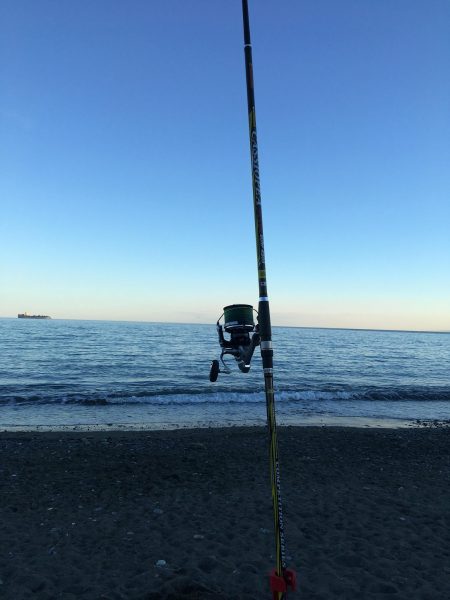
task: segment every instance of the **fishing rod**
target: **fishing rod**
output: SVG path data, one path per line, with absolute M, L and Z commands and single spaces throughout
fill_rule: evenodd
M 294 571 L 286 568 L 284 528 L 281 494 L 280 477 L 273 380 L 273 355 L 270 310 L 267 286 L 264 243 L 261 198 L 254 90 L 252 50 L 250 33 L 248 4 L 247 0 L 242 0 L 246 78 L 248 109 L 249 133 L 252 179 L 254 212 L 257 258 L 259 293 L 258 315 L 261 355 L 264 374 L 267 416 L 267 420 L 270 442 L 270 468 L 275 532 L 276 554 L 276 566 L 270 574 L 270 584 L 274 600 L 281 600 L 285 598 L 288 586 L 295 590 L 296 578 Z
M 245 63 L 248 109 L 249 133 L 257 259 L 259 294 L 257 317 L 257 324 L 254 323 L 252 305 L 238 304 L 226 306 L 223 314 L 217 322 L 217 331 L 222 352 L 220 357 L 223 367 L 221 372 L 218 359 L 211 362 L 210 381 L 216 382 L 219 372 L 230 373 L 230 368 L 224 363 L 224 355 L 229 354 L 235 358 L 241 371 L 247 373 L 250 369 L 250 362 L 256 347 L 260 346 L 265 385 L 267 421 L 270 445 L 270 469 L 276 552 L 276 565 L 270 574 L 270 586 L 274 600 L 285 600 L 288 587 L 295 591 L 296 583 L 296 573 L 286 567 L 285 543 L 280 478 L 273 377 L 273 352 L 269 301 L 267 287 L 260 184 L 253 73 L 252 50 L 250 32 L 248 4 L 247 0 L 242 0 Z M 224 331 L 230 335 L 229 339 L 225 338 Z M 219 322 L 223 315 L 224 325 Z

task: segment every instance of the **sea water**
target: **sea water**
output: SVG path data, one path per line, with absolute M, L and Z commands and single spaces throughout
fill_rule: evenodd
M 263 425 L 266 420 L 264 382 L 259 351 L 255 352 L 250 373 L 242 374 L 231 357 L 228 362 L 232 371 L 229 375 L 221 373 L 216 384 L 209 381 L 210 362 L 221 354 L 214 325 L 201 325 L 95 321 L 0 319 L 0 429 L 57 428 L 68 426 L 79 428 L 163 428 L 244 425 Z M 276 412 L 279 424 L 340 423 L 391 425 L 415 420 L 450 419 L 450 333 L 434 333 L 324 329 L 273 327 Z

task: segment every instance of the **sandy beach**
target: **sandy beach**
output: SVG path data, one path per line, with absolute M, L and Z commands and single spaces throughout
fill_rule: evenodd
M 267 574 L 275 564 L 266 434 L 265 428 L 231 428 L 146 432 L 104 432 L 0 433 L 1 458 L 0 597 L 8 599 L 168 599 L 270 599 Z M 279 429 L 282 486 L 289 565 L 298 571 L 299 590 L 288 597 L 303 599 L 370 599 L 387 598 L 445 600 L 450 595 L 450 432 L 449 428 L 375 429 L 326 427 L 288 427 Z

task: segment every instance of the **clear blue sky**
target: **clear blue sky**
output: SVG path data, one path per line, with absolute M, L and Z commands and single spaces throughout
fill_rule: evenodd
M 3 0 L 0 11 L 0 240 L 0 316 L 13 316 L 22 311 L 46 313 L 58 318 L 99 318 L 159 321 L 214 322 L 224 305 L 236 302 L 256 303 L 258 297 L 248 138 L 240 0 L 173 0 L 164 2 L 101 0 Z M 290 325 L 450 330 L 450 4 L 447 0 L 279 0 L 250 0 L 267 270 L 273 323 Z

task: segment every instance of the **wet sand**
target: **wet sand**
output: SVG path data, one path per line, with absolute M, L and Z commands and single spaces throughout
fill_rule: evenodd
M 266 430 L 262 428 L 232 428 L 145 432 L 105 432 L 1 433 L 0 494 L 0 597 L 13 600 L 98 599 L 154 600 L 159 599 L 270 599 L 267 574 L 275 564 Z M 299 591 L 288 597 L 302 599 L 376 599 L 381 598 L 442 600 L 450 598 L 450 428 L 376 429 L 328 427 L 286 427 L 278 430 L 288 563 L 298 571 Z

